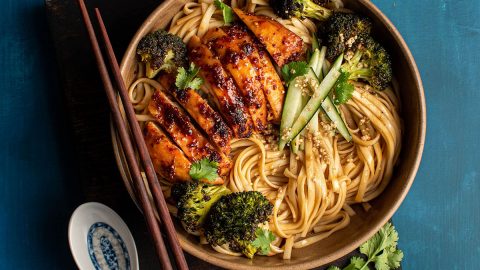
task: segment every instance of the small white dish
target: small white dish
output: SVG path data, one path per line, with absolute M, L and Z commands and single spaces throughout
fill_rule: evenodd
M 90 202 L 81 205 L 75 210 L 70 219 L 68 231 L 70 248 L 76 263 L 80 270 L 109 270 L 113 269 L 118 270 L 138 270 L 139 266 L 136 247 L 134 240 L 127 226 L 120 216 L 110 208 L 102 204 L 94 202 Z

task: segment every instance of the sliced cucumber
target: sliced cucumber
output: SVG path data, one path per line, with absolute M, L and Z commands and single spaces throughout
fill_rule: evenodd
M 309 130 L 314 134 L 318 131 L 319 131 L 319 112 L 322 110 L 318 110 L 314 115 L 310 121 L 308 125 Z
M 331 66 L 329 62 L 328 61 L 324 61 L 322 68 L 323 74 L 327 74 L 330 69 Z
M 302 90 L 299 86 L 301 77 L 297 77 L 289 85 L 285 99 L 282 115 L 280 126 L 280 138 L 279 147 L 281 151 L 286 144 L 285 141 L 282 145 L 282 138 L 288 138 L 289 130 L 300 113 L 302 108 Z
M 303 148 L 301 144 L 302 140 L 301 141 L 301 137 L 305 135 L 305 132 L 303 130 L 295 136 L 291 141 L 290 146 L 291 144 L 291 149 L 293 153 L 298 153 L 298 150 Z M 294 116 L 294 120 L 291 124 L 290 127 L 292 126 L 295 121 L 299 116 L 303 109 L 306 105 L 310 99 L 310 95 L 302 95 L 301 99 L 302 101 L 299 107 L 296 108 L 299 109 L 295 112 Z M 318 86 L 320 83 L 314 72 L 313 68 L 310 68 L 307 74 L 306 74 L 301 78 L 309 81 L 314 79 L 317 83 Z M 281 138 L 279 143 L 279 147 L 281 151 L 282 150 L 286 143 Z M 317 49 L 312 56 L 312 59 L 317 57 L 317 60 L 319 56 L 319 52 Z M 283 114 L 282 117 L 283 119 Z
M 319 54 L 319 58 L 317 63 L 314 69 L 315 73 L 319 79 L 321 81 L 322 81 L 324 77 L 323 74 L 326 74 L 326 72 L 322 72 L 323 66 L 323 64 L 325 60 L 326 52 L 327 48 L 324 46 L 323 46 L 320 51 Z
M 312 50 L 315 50 L 320 48 L 320 46 L 318 40 L 318 39 L 315 33 L 314 33 L 312 37 Z
M 292 140 L 291 145 L 291 149 L 293 153 L 297 154 L 299 150 L 300 148 L 300 151 L 303 147 L 303 145 L 302 140 L 300 140 L 305 134 L 304 130 Z M 310 98 L 310 96 L 308 95 L 302 95 L 302 99 L 301 106 L 300 106 L 295 114 L 295 120 L 297 119 L 300 114 L 302 110 L 305 106 Z
M 310 120 L 320 107 L 322 102 L 327 96 L 330 91 L 335 84 L 337 80 L 340 75 L 339 69 L 343 60 L 343 53 L 337 59 L 332 66 L 325 78 L 315 90 L 311 98 L 303 109 L 291 128 L 288 133 L 281 133 L 286 136 L 281 136 L 279 145 L 280 150 L 282 150 L 284 146 L 299 134 L 304 128 Z M 306 76 L 312 73 L 308 72 Z M 315 75 L 315 79 L 317 79 Z
M 321 106 L 323 110 L 331 121 L 335 124 L 336 128 L 338 131 L 346 140 L 350 142 L 352 139 L 352 137 L 348 130 L 347 126 L 333 102 L 329 96 L 327 96 L 327 98 L 322 102 Z
M 310 59 L 309 66 L 312 69 L 304 77 L 316 79 L 315 76 L 315 69 L 318 67 L 321 55 L 320 50 L 314 46 L 313 54 L 312 55 Z M 291 149 L 293 153 L 297 154 L 299 150 L 303 148 L 301 137 L 305 137 L 305 130 L 303 130 L 292 140 L 291 145 Z M 295 119 L 299 116 L 302 110 L 306 105 L 308 101 L 310 98 L 310 96 L 303 95 L 302 98 L 302 104 L 298 111 L 297 111 L 295 115 Z
M 313 52 L 313 53 L 308 64 L 313 70 L 316 74 L 316 69 L 318 65 L 320 60 L 321 52 L 319 49 L 315 49 Z
M 335 124 L 336 128 L 341 135 L 348 141 L 350 142 L 352 139 L 352 137 L 348 130 L 347 126 L 345 122 L 341 116 L 340 112 L 338 108 L 333 102 L 330 96 L 327 96 L 325 100 L 322 102 L 321 106 L 323 110 L 331 121 Z M 329 69 L 325 66 L 326 62 L 324 64 L 322 61 L 322 66 L 319 67 L 319 69 L 324 71 L 324 72 L 328 70 Z M 322 47 L 322 53 L 324 48 L 325 50 L 326 48 L 327 47 Z M 325 54 L 324 53 L 323 56 L 323 60 L 325 56 Z M 320 76 L 319 79 L 321 80 Z

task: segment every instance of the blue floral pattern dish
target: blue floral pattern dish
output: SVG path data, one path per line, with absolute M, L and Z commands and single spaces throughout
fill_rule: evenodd
M 78 207 L 73 213 L 69 223 L 69 242 L 73 257 L 79 269 L 84 270 L 139 270 L 139 265 L 137 251 L 133 237 L 126 224 L 117 213 L 107 206 L 96 202 L 88 202 Z
M 92 224 L 87 235 L 87 247 L 90 258 L 96 270 L 130 270 L 130 260 L 127 248 L 123 240 L 116 230 L 106 223 L 100 222 Z

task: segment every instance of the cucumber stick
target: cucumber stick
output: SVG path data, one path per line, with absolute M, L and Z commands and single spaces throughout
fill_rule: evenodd
M 282 138 L 288 137 L 289 130 L 300 113 L 302 108 L 302 90 L 300 86 L 299 88 L 301 77 L 296 77 L 289 85 L 285 99 L 282 115 L 280 126 L 280 138 L 279 147 L 281 151 L 284 148 L 286 143 L 282 143 Z
M 315 73 L 321 82 L 323 79 L 323 74 L 327 74 L 323 72 L 322 73 L 323 65 L 323 64 L 325 60 L 326 52 L 327 49 L 324 45 L 319 52 L 319 58 L 314 68 Z
M 314 115 L 308 125 L 308 130 L 314 134 L 318 131 L 319 131 L 319 112 L 322 110 L 318 110 Z
M 329 118 L 335 125 L 338 131 L 349 143 L 352 139 L 352 137 L 338 109 L 334 104 L 330 96 L 327 96 L 325 100 L 322 102 L 321 106 L 323 110 Z M 315 68 L 315 72 L 319 78 L 319 80 L 324 80 L 321 76 L 324 65 L 324 63 L 326 48 L 327 47 L 323 46 L 320 55 L 320 61 Z
M 315 49 L 312 55 L 309 63 L 308 64 L 310 68 L 312 68 L 315 74 L 317 73 L 318 66 L 321 59 L 321 51 L 319 49 Z M 323 57 L 325 57 L 324 55 Z
M 315 50 L 320 48 L 320 46 L 318 40 L 318 39 L 315 33 L 314 33 L 312 37 L 312 49 Z
M 315 74 L 315 69 L 318 68 L 318 65 L 320 61 L 321 54 L 319 49 L 314 49 L 312 56 L 308 65 L 310 69 L 307 74 L 305 74 L 306 79 L 309 80 L 316 80 L 320 85 L 320 82 Z M 301 137 L 305 137 L 305 130 L 302 130 L 292 141 L 292 143 L 290 143 L 292 150 L 293 153 L 297 154 L 299 150 L 303 148 Z M 302 95 L 302 103 L 300 108 L 299 109 L 295 114 L 295 120 L 298 117 L 310 98 L 310 96 L 306 95 Z
M 331 121 L 335 124 L 336 128 L 341 135 L 349 142 L 353 139 L 352 138 L 351 134 L 350 134 L 346 125 L 339 112 L 333 102 L 329 96 L 327 96 L 327 98 L 322 102 L 321 106 L 323 110 L 327 115 Z
M 314 46 L 313 47 L 313 53 L 310 60 L 309 65 L 311 69 L 305 76 L 310 79 L 316 79 L 315 76 L 316 71 L 314 70 L 318 68 L 319 63 L 321 59 L 321 53 L 319 49 Z M 303 144 L 301 142 L 301 137 L 305 137 L 305 130 L 302 130 L 299 135 L 298 135 L 292 140 L 291 145 L 291 149 L 293 153 L 297 154 L 299 150 L 303 148 Z M 302 103 L 299 111 L 297 111 L 295 115 L 295 119 L 298 117 L 301 112 L 301 110 L 305 107 L 307 103 L 310 98 L 311 97 L 307 95 L 303 95 L 302 98 Z M 315 36 L 313 40 L 316 40 Z M 321 83 L 318 81 L 317 79 L 318 83 Z
M 307 104 L 309 97 L 305 95 L 302 95 L 302 84 L 303 76 L 301 76 L 296 78 L 290 83 L 285 100 L 282 116 L 280 127 L 280 134 L 279 149 L 283 150 L 287 142 L 283 138 L 288 137 L 289 131 L 295 121 L 300 114 L 304 106 Z M 294 138 L 289 140 L 288 142 L 292 141 L 291 142 L 291 148 L 292 152 L 297 153 L 300 147 L 300 136 L 295 136 Z M 317 48 L 312 55 L 309 65 L 311 68 L 312 64 L 319 60 L 320 52 Z M 313 70 L 310 68 L 309 72 L 304 76 L 315 76 Z
M 303 130 L 299 135 L 292 140 L 291 145 L 291 149 L 293 153 L 297 154 L 298 152 L 301 147 L 301 136 L 305 135 Z M 303 108 L 307 103 L 310 97 L 306 95 L 302 95 L 301 99 L 301 103 L 296 112 L 295 113 L 295 119 L 299 116 Z
M 310 120 L 320 107 L 322 103 L 328 94 L 335 84 L 337 80 L 340 75 L 340 67 L 343 60 L 343 53 L 336 60 L 333 64 L 330 70 L 318 87 L 315 89 L 313 94 L 311 98 L 303 109 L 291 128 L 288 132 L 281 134 L 279 145 L 281 151 L 284 147 L 284 146 L 299 134 L 304 128 Z M 282 115 L 282 122 L 283 120 L 283 113 Z M 311 73 L 307 73 L 307 75 Z M 285 108 L 284 113 L 285 115 Z M 288 92 L 287 95 L 288 98 Z

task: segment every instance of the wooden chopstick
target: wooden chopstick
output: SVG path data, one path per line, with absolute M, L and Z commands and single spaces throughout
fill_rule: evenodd
M 130 100 L 127 89 L 120 71 L 120 69 L 115 55 L 99 10 L 97 7 L 95 10 L 105 48 L 112 72 L 119 91 L 120 96 L 123 104 L 128 121 L 132 131 L 135 142 L 136 142 L 139 155 L 144 167 L 148 182 L 153 195 L 154 201 L 159 212 L 160 217 L 167 232 L 167 237 L 178 269 L 183 270 L 188 268 L 183 252 L 178 239 L 174 225 L 172 220 L 159 182 L 152 162 L 139 124 L 137 120 L 135 112 Z
M 127 161 L 140 201 L 149 229 L 153 237 L 156 250 L 163 269 L 170 270 L 172 267 L 161 233 L 160 228 L 149 200 L 142 178 L 139 165 L 136 160 L 133 146 L 130 140 L 129 133 L 121 115 L 117 101 L 115 91 L 112 85 L 105 62 L 102 55 L 87 9 L 83 0 L 78 0 L 82 14 L 90 39 L 107 96 L 111 109 L 114 122 L 117 128 Z M 146 151 L 147 159 L 144 165 L 155 200 L 160 207 L 160 215 L 167 231 L 169 242 L 173 252 L 178 269 L 188 269 L 184 255 L 178 242 L 178 239 L 161 190 L 159 182 L 153 169 L 153 165 Z M 98 9 L 96 9 L 97 17 L 102 30 L 102 36 L 105 42 L 115 78 L 121 93 L 126 94 L 125 86 L 119 71 L 118 64 L 116 60 Z M 129 113 L 135 115 L 131 104 L 128 98 L 124 100 L 125 95 L 122 96 L 123 103 L 126 110 L 130 126 L 135 135 L 135 131 L 141 135 L 140 128 L 135 118 L 128 117 Z M 143 137 L 139 137 L 141 142 L 138 142 L 138 136 L 135 136 L 137 146 L 143 144 L 143 150 L 147 150 Z M 145 161 L 145 156 L 143 156 L 141 161 Z M 162 211 L 163 207 L 167 211 Z
M 120 112 L 111 80 L 110 80 L 108 71 L 95 35 L 94 30 L 83 0 L 78 0 L 93 49 L 97 63 L 111 109 L 113 119 L 117 128 L 127 161 L 133 180 L 135 187 L 140 198 L 140 202 L 150 231 L 153 236 L 156 249 L 163 269 L 171 270 L 172 268 L 166 248 L 161 233 L 159 225 L 155 217 L 154 212 L 149 200 L 145 187 L 141 178 L 140 170 L 134 156 L 134 150 L 129 137 L 128 132 Z

